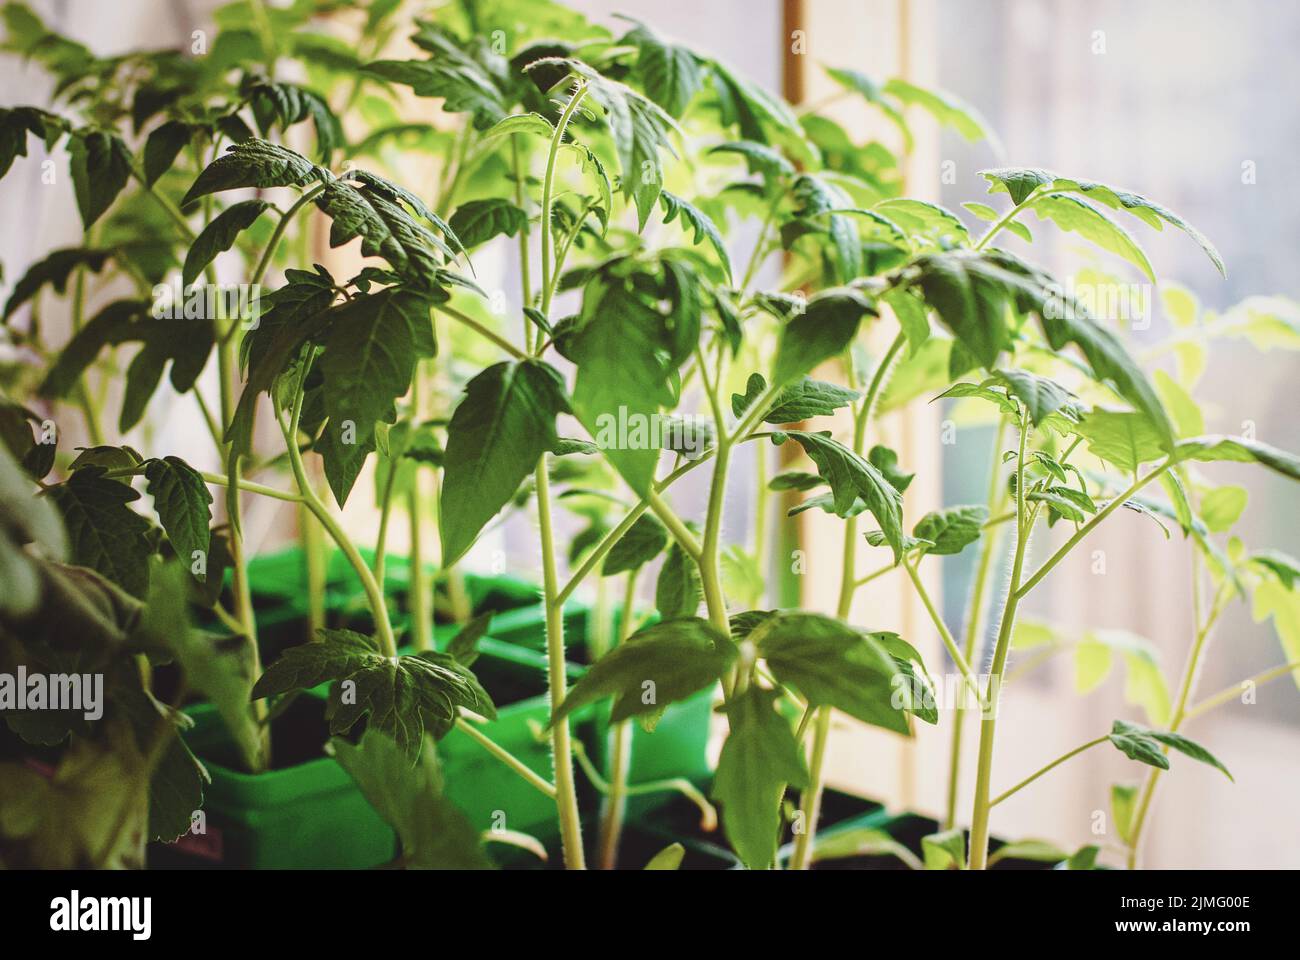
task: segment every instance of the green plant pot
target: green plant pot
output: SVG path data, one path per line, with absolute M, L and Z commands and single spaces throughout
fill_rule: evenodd
M 739 868 L 739 862 L 730 852 L 710 844 L 674 837 L 666 837 L 657 832 L 645 829 L 634 823 L 629 823 L 622 833 L 618 869 L 641 870 L 657 854 L 674 842 L 681 843 L 684 849 L 680 870 L 727 870 Z M 532 852 L 504 844 L 489 844 L 488 849 L 494 861 L 504 869 L 545 870 L 563 868 L 563 859 L 558 837 L 545 843 L 548 859 L 543 862 Z M 588 867 L 594 867 L 598 859 L 599 828 L 596 818 L 589 815 L 583 819 L 582 829 Z
M 274 746 L 285 759 L 276 769 L 253 775 L 234 769 L 230 737 L 212 704 L 200 703 L 186 709 L 195 726 L 185 734 L 186 742 L 207 767 L 212 779 L 204 798 L 205 834 L 185 836 L 178 844 L 163 846 L 157 859 L 177 865 L 234 867 L 258 869 L 361 869 L 375 867 L 393 860 L 396 854 L 396 838 L 391 828 L 378 816 L 337 761 L 319 754 L 320 741 L 312 731 L 324 733 L 323 703 L 316 697 L 301 697 L 272 725 Z M 275 734 L 291 725 L 297 736 L 278 738 Z

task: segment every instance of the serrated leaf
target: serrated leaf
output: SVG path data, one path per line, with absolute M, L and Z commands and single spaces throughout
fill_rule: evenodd
M 207 195 L 232 189 L 257 187 L 304 186 L 314 179 L 324 181 L 329 175 L 305 157 L 289 149 L 268 141 L 254 138 L 230 146 L 228 152 L 217 158 L 202 171 L 181 202 L 182 208 Z
M 799 443 L 818 467 L 818 473 L 831 485 L 835 514 L 848 517 L 857 500 L 861 500 L 876 518 L 893 550 L 896 562 L 902 559 L 903 545 L 901 510 L 901 494 L 885 478 L 876 467 L 847 447 L 827 435 L 788 430 L 788 435 Z
M 703 83 L 703 68 L 697 57 L 685 47 L 665 41 L 644 24 L 630 17 L 622 17 L 635 25 L 619 43 L 636 45 L 638 52 L 634 75 L 648 96 L 671 116 L 680 118 Z
M 1180 441 L 1174 446 L 1172 458 L 1175 463 L 1191 460 L 1207 462 L 1219 461 L 1252 462 L 1259 463 L 1293 480 L 1300 480 L 1300 459 L 1290 453 L 1257 441 L 1221 435 L 1208 435 Z
M 217 255 L 232 248 L 240 233 L 249 228 L 271 204 L 261 200 L 249 200 L 237 203 L 222 211 L 202 230 L 192 243 L 186 256 L 182 274 L 182 283 L 186 287 L 192 284 Z
M 1231 774 L 1215 757 L 1198 744 L 1176 733 L 1153 730 L 1116 719 L 1108 739 L 1129 758 L 1162 769 L 1169 769 L 1169 761 L 1160 745 L 1175 749 L 1194 759 L 1218 769 L 1232 780 Z
M 1002 148 L 999 140 L 986 121 L 973 106 L 944 91 L 926 89 L 899 78 L 892 78 L 883 85 L 884 93 L 897 99 L 905 105 L 915 105 L 924 109 L 943 125 L 952 127 L 968 141 L 988 140 L 996 153 L 1001 153 Z
M 452 113 L 471 113 L 475 129 L 486 130 L 506 117 L 507 109 L 503 95 L 492 77 L 467 55 L 453 58 L 445 57 L 434 60 L 380 60 L 363 65 L 363 72 L 387 81 L 410 87 L 417 96 L 444 99 L 443 110 Z
M 509 201 L 497 197 L 465 202 L 455 212 L 448 223 L 466 247 L 470 248 L 486 242 L 499 235 L 514 236 L 521 230 L 528 231 L 528 217 L 524 211 Z
M 810 372 L 820 363 L 843 352 L 854 339 L 864 315 L 875 315 L 876 310 L 869 300 L 854 291 L 838 290 L 821 294 L 810 299 L 805 310 L 791 319 L 781 330 L 773 375 L 774 383 L 784 385 Z
M 800 788 L 806 786 L 808 779 L 801 748 L 787 722 L 774 708 L 777 692 L 753 686 L 734 698 L 725 708 L 730 729 L 719 756 L 712 794 L 722 805 L 722 823 L 728 840 L 747 867 L 765 870 L 775 859 L 781 819 L 780 801 L 786 787 Z
M 98 469 L 79 470 L 63 483 L 49 488 L 46 494 L 60 512 L 67 532 L 71 561 L 97 571 L 132 595 L 143 598 L 148 591 L 149 573 L 148 560 L 153 551 L 149 535 L 152 528 L 149 522 L 127 506 L 140 498 L 140 494 L 128 486 L 102 476 Z
M 1121 257 L 1139 268 L 1152 283 L 1156 282 L 1154 271 L 1144 251 L 1126 230 L 1089 203 L 1073 195 L 1048 193 L 1033 200 L 1032 208 L 1041 219 L 1050 219 L 1063 231 L 1076 232 L 1090 242 Z
M 681 227 L 692 234 L 693 243 L 697 245 L 706 239 L 717 254 L 728 279 L 732 277 L 732 267 L 725 243 L 716 225 L 708 215 L 682 198 L 665 190 L 661 190 L 658 200 L 664 211 L 663 223 L 668 224 L 679 218 Z
M 467 384 L 465 396 L 454 412 L 448 428 L 445 476 L 439 513 L 444 567 L 450 566 L 467 551 L 482 528 L 511 499 L 526 475 L 532 472 L 541 456 L 557 444 L 555 418 L 568 408 L 562 377 L 552 368 L 539 361 L 501 362 L 483 371 Z
M 491 701 L 472 673 L 448 654 L 429 651 L 389 658 L 379 653 L 373 639 L 347 630 L 319 630 L 317 640 L 288 649 L 259 679 L 251 692 L 254 699 L 310 688 L 326 681 L 334 681 L 325 714 L 332 734 L 344 734 L 365 716 L 368 730 L 382 732 L 394 740 L 410 762 L 417 760 L 426 732 L 436 740 L 451 731 L 461 706 L 490 720 L 497 717 Z
M 346 424 L 352 424 L 350 446 L 357 452 L 373 449 L 376 423 L 395 421 L 394 403 L 408 392 L 417 356 L 433 356 L 429 301 L 417 294 L 396 287 L 375 294 L 358 296 L 331 310 L 331 322 L 318 367 L 325 381 L 324 411 L 330 422 L 325 432 L 338 444 L 346 441 Z M 343 506 L 352 487 L 331 483 L 336 500 Z
M 1031 168 L 1003 168 L 983 171 L 979 174 L 990 182 L 989 193 L 1006 191 L 1015 203 L 1020 203 L 1036 188 L 1050 186 L 1050 190 L 1076 192 L 1112 208 L 1130 213 L 1158 231 L 1164 223 L 1168 223 L 1187 233 L 1207 254 L 1221 274 L 1226 276 L 1226 271 L 1221 258 L 1216 249 L 1203 234 L 1172 211 L 1139 195 L 1093 181 L 1064 177 L 1047 170 Z
M 906 710 L 895 702 L 896 678 L 905 681 L 898 664 L 876 637 L 833 618 L 799 611 L 781 611 L 770 618 L 751 636 L 777 680 L 794 687 L 812 704 L 833 707 L 866 723 L 907 735 L 911 733 Z
M 94 130 L 81 130 L 74 133 L 68 144 L 72 179 L 77 202 L 84 228 L 88 230 L 105 212 L 125 186 L 131 174 L 132 157 L 129 149 L 117 134 Z
M 109 250 L 75 247 L 55 250 L 41 260 L 34 263 L 16 283 L 5 305 L 2 320 L 7 320 L 19 306 L 32 299 L 41 288 L 49 283 L 59 295 L 64 293 L 70 277 L 78 267 L 84 267 L 98 274 L 112 254 Z
M 1141 464 L 1164 458 L 1167 451 L 1160 433 L 1147 416 L 1136 411 L 1116 411 L 1099 408 L 1087 414 L 1076 427 L 1077 432 L 1087 440 L 1090 451 L 1096 456 L 1127 472 L 1132 472 Z
M 161 523 L 178 556 L 189 566 L 198 554 L 206 561 L 210 542 L 211 507 L 212 497 L 202 476 L 180 458 L 168 456 L 149 461 L 145 469 L 148 489 Z
M 606 554 L 601 570 L 602 576 L 609 576 L 637 569 L 657 557 L 667 544 L 667 531 L 659 521 L 648 513 L 641 515 Z
M 1023 403 L 1034 425 L 1039 427 L 1043 420 L 1063 407 L 1071 407 L 1075 405 L 1074 395 L 1066 388 L 1049 378 L 1017 369 L 995 370 L 995 376 L 1005 384 L 1009 392 Z
M 613 696 L 611 723 L 639 715 L 659 713 L 670 704 L 684 699 L 718 681 L 737 654 L 735 645 L 703 619 L 688 617 L 663 621 L 638 631 L 591 666 L 572 688 L 558 709 L 553 709 L 551 722 L 556 723 L 580 707 Z
M 988 518 L 988 508 L 982 505 L 966 505 L 947 508 L 929 513 L 918 522 L 913 531 L 913 536 L 931 542 L 934 546 L 927 547 L 926 552 L 938 555 L 954 555 L 960 553 L 965 547 L 979 539 L 984 524 Z
M 328 750 L 352 778 L 380 817 L 396 831 L 401 843 L 401 864 L 409 869 L 492 869 L 492 863 L 483 851 L 479 834 L 462 811 L 445 797 L 441 768 L 434 745 L 426 743 L 414 765 L 393 740 L 368 728 L 356 745 L 343 738 L 331 739 Z

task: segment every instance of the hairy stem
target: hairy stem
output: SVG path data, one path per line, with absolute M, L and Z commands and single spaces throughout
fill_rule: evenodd
M 968 608 L 963 639 L 963 655 L 968 663 L 974 660 L 977 644 L 984 631 L 986 607 L 985 598 L 993 557 L 999 538 L 997 528 L 988 528 L 980 547 L 970 604 Z M 963 698 L 956 706 L 953 716 L 944 829 L 952 829 L 955 825 L 960 779 L 962 738 L 965 720 L 965 702 Z M 1006 420 L 1000 417 L 994 440 L 987 501 L 989 513 L 993 514 L 1005 497 L 1001 481 L 1001 449 L 1005 432 Z

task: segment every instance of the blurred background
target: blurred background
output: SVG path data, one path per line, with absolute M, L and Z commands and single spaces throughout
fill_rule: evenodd
M 896 75 L 953 92 L 977 108 L 1000 135 L 1002 149 L 936 131 L 926 117 L 916 117 L 917 146 L 907 171 L 909 194 L 951 207 L 987 198 L 978 170 L 999 165 L 1043 167 L 1132 189 L 1175 209 L 1212 239 L 1229 267 L 1224 280 L 1181 232 L 1139 232 L 1163 285 L 1191 292 L 1202 311 L 1221 312 L 1252 295 L 1300 297 L 1294 255 L 1300 244 L 1300 211 L 1293 174 L 1300 127 L 1293 92 L 1300 87 L 1300 5 L 1256 0 L 1088 0 L 591 0 L 569 2 L 601 22 L 620 12 L 653 22 L 657 30 L 712 53 L 794 102 L 817 102 L 835 91 L 821 65 L 848 66 L 880 79 Z M 1229 704 L 1186 731 L 1225 761 L 1237 778 L 1234 786 L 1208 766 L 1176 762 L 1156 797 L 1146 850 L 1149 867 L 1300 867 L 1300 832 L 1291 825 L 1300 803 L 1300 694 L 1286 679 L 1260 688 L 1257 704 Z M 1056 571 L 1035 599 L 1032 615 L 1068 632 L 1102 627 L 1145 637 L 1170 687 L 1176 685 L 1191 638 L 1189 545 L 1138 515 L 1119 516 Z M 1010 783 L 1127 715 L 1125 664 L 1118 661 L 1103 682 L 1079 696 L 1073 654 L 1027 658 L 1004 694 L 994 788 Z M 1300 449 L 1300 354 L 1236 340 L 1217 341 L 1197 390 L 1209 432 L 1246 432 L 1283 449 Z M 881 421 L 882 437 L 919 476 L 906 501 L 912 520 L 937 504 L 983 501 L 992 429 L 960 411 L 937 404 Z M 1111 783 L 1137 780 L 1134 766 L 1115 752 L 1092 751 L 994 810 L 994 833 L 1050 838 L 1067 847 L 1104 842 Z M 833 781 L 891 803 L 937 813 L 942 808 L 948 731 L 923 729 L 915 744 L 843 723 L 831 745 Z M 181 44 L 207 25 L 218 0 L 32 0 L 48 23 L 101 53 Z M 28 163 L 0 184 L 0 253 L 8 289 L 32 261 L 81 236 L 70 191 L 40 189 L 40 165 Z M 1215 483 L 1242 485 L 1249 497 L 1239 533 L 1251 548 L 1299 552 L 1300 499 L 1271 473 L 1215 463 L 1204 468 Z M 1198 687 L 1206 695 L 1283 660 L 1273 628 L 1237 602 L 1222 621 Z M 866 627 L 897 630 L 923 650 L 932 668 L 943 661 L 941 647 L 903 580 L 886 577 L 864 590 L 854 617 Z M 805 607 L 830 609 L 839 547 L 837 520 L 803 513 L 797 533 L 809 564 L 799 586 Z M 1099 269 L 1136 282 L 1132 269 L 1046 228 L 1022 252 L 1062 275 Z M 495 531 L 470 559 L 470 566 L 504 565 L 524 577 L 536 572 L 535 532 L 520 516 Z M 157 441 L 207 467 L 198 415 L 159 396 L 146 424 Z M 964 620 L 974 558 L 970 552 L 933 567 L 945 617 L 957 632 Z M 51 84 L 38 71 L 0 60 L 0 105 L 46 104 Z M 263 500 L 264 514 L 245 517 L 251 547 L 270 548 L 293 531 L 293 513 Z M 748 472 L 737 468 L 727 534 L 737 541 L 749 536 Z M 864 108 L 838 104 L 829 109 L 859 139 L 889 135 Z M 1171 318 L 1158 295 L 1138 345 L 1153 345 L 1170 335 Z M 376 520 L 364 497 L 352 499 L 347 524 L 365 539 Z M 511 254 L 476 260 L 481 283 L 511 274 Z M 687 513 L 702 509 L 701 476 L 674 491 Z M 973 752 L 959 810 L 969 810 Z M 1046 536 L 1035 553 L 1048 556 Z

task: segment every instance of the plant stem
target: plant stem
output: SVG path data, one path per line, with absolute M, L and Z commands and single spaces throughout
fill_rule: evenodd
M 276 225 L 268 242 L 250 278 L 250 284 L 256 284 L 260 282 L 269 267 L 272 258 L 280 240 L 290 222 L 301 208 L 314 199 L 325 189 L 324 185 L 318 185 L 303 193 L 287 210 Z
M 1078 529 L 1074 535 L 1058 550 L 1030 577 L 1022 584 L 1017 587 L 1017 599 L 1025 594 L 1035 586 L 1082 540 L 1105 519 L 1149 482 L 1164 473 L 1171 465 L 1170 461 L 1166 461 L 1135 481 L 1130 487 L 1116 497 Z
M 1031 529 L 1025 522 L 1026 515 L 1024 481 L 1025 453 L 1029 429 L 1027 419 L 1021 418 L 1017 461 L 1016 506 L 1016 543 L 1010 582 L 995 647 L 989 682 L 982 709 L 977 775 L 968 860 L 970 869 L 983 869 L 987 866 L 988 846 L 988 825 L 990 810 L 990 787 L 997 713 L 1001 692 L 1001 681 L 1005 670 L 1018 603 L 1022 595 L 1020 584 Z
M 984 601 L 992 559 L 999 536 L 996 528 L 987 528 L 987 532 L 981 544 L 970 605 L 968 609 L 963 640 L 963 654 L 968 664 L 974 659 L 976 646 L 984 631 L 986 605 Z M 956 706 L 950 748 L 949 771 L 944 829 L 952 829 L 956 823 L 956 813 L 960 779 L 961 749 L 965 718 L 965 703 L 964 698 Z M 1001 448 L 1004 437 L 1006 420 L 1000 416 L 994 440 L 988 492 L 986 502 L 991 515 L 1002 502 L 1004 495 L 1001 479 Z
M 586 84 L 580 82 L 561 114 L 551 141 L 543 184 L 543 195 L 541 213 L 541 246 L 540 253 L 542 272 L 542 293 L 541 312 L 549 318 L 551 302 L 555 285 L 552 279 L 553 268 L 552 257 L 552 207 L 555 170 L 558 153 L 567 125 L 586 93 Z
M 1187 710 L 1183 719 L 1185 723 L 1240 696 L 1244 685 L 1249 683 L 1258 686 L 1289 674 L 1300 672 L 1300 659 L 1258 673 L 1224 689 Z
M 606 870 L 615 869 L 626 808 L 628 780 L 632 748 L 633 727 L 627 719 L 610 725 L 609 738 L 611 750 L 608 788 L 600 830 L 599 845 L 599 868 Z M 618 644 L 623 644 L 631 634 L 634 618 L 638 568 L 627 574 L 618 634 Z
M 1178 732 L 1187 716 L 1189 700 L 1201 667 L 1202 656 L 1213 628 L 1232 596 L 1231 580 L 1225 578 L 1216 595 L 1210 610 L 1203 624 L 1199 625 L 1186 663 L 1177 698 L 1169 725 L 1170 732 Z M 1130 870 L 1136 868 L 1142 832 L 1159 779 L 1160 769 L 1153 767 L 1148 772 L 1130 830 L 1127 865 Z M 1195 619 L 1200 620 L 1198 606 Z
M 1107 742 L 1108 737 L 1104 735 L 1087 742 L 1073 749 L 1054 760 L 1001 794 L 990 802 L 990 807 L 997 805 L 1064 762 L 1094 746 Z
M 458 717 L 455 726 L 516 773 L 523 779 L 548 797 L 555 798 L 557 793 L 555 786 L 540 776 L 506 749 L 489 738 L 463 717 Z
M 556 600 L 559 590 L 552 523 L 547 456 L 545 452 L 539 459 L 535 472 L 535 480 L 543 569 L 543 581 L 548 663 L 548 681 L 553 715 L 564 702 L 566 695 L 565 652 L 562 607 Z M 570 734 L 569 720 L 565 716 L 551 727 L 557 810 L 560 822 L 564 862 L 567 869 L 586 869 L 576 790 Z
M 304 393 L 299 387 L 296 392 L 288 425 L 278 418 L 285 441 L 292 471 L 305 504 L 346 557 L 359 579 L 366 594 L 375 624 L 380 651 L 384 656 L 392 658 L 397 656 L 396 644 L 383 594 L 371 571 L 352 542 L 317 495 L 307 476 L 297 438 Z
M 434 308 L 473 330 L 502 349 L 516 360 L 527 360 L 529 356 L 507 340 L 500 336 L 466 314 L 444 303 L 437 303 Z
M 520 262 L 522 305 L 525 309 L 531 306 L 532 300 L 528 232 L 526 228 L 519 231 L 518 245 Z M 512 166 L 515 178 L 515 190 L 516 206 L 521 210 L 525 210 L 525 195 L 523 183 L 522 166 L 517 135 L 512 135 L 511 140 Z M 523 321 L 523 330 L 526 352 L 533 353 L 533 324 L 524 316 Z
M 386 560 L 386 545 L 395 481 L 399 466 L 399 462 L 395 460 L 388 464 L 380 505 L 380 519 L 376 540 L 373 567 L 373 574 L 381 593 L 384 589 Z
M 981 239 L 974 246 L 974 251 L 980 251 L 1003 229 L 1017 216 L 1039 198 L 1040 194 L 1037 187 L 1021 203 L 1017 204 L 1002 217 L 994 223 Z
M 982 703 L 978 682 L 968 662 L 936 608 L 918 573 L 915 562 L 905 558 L 902 562 L 926 611 L 939 634 L 948 653 L 966 681 L 977 702 Z
M 823 767 L 831 720 L 830 707 L 818 707 L 814 719 L 814 741 L 809 773 L 809 787 L 802 793 L 800 805 L 805 817 L 805 831 L 797 836 L 789 867 L 793 870 L 805 870 L 810 866 L 823 792 Z M 887 349 L 877 366 L 863 401 L 854 412 L 853 451 L 860 456 L 865 446 L 867 426 L 876 401 L 883 387 L 889 368 L 906 342 L 904 334 L 900 332 Z M 841 621 L 849 618 L 856 587 L 856 560 L 858 544 L 858 517 L 849 517 L 845 521 L 842 555 L 842 575 L 836 615 Z M 766 409 L 755 404 L 760 414 Z

